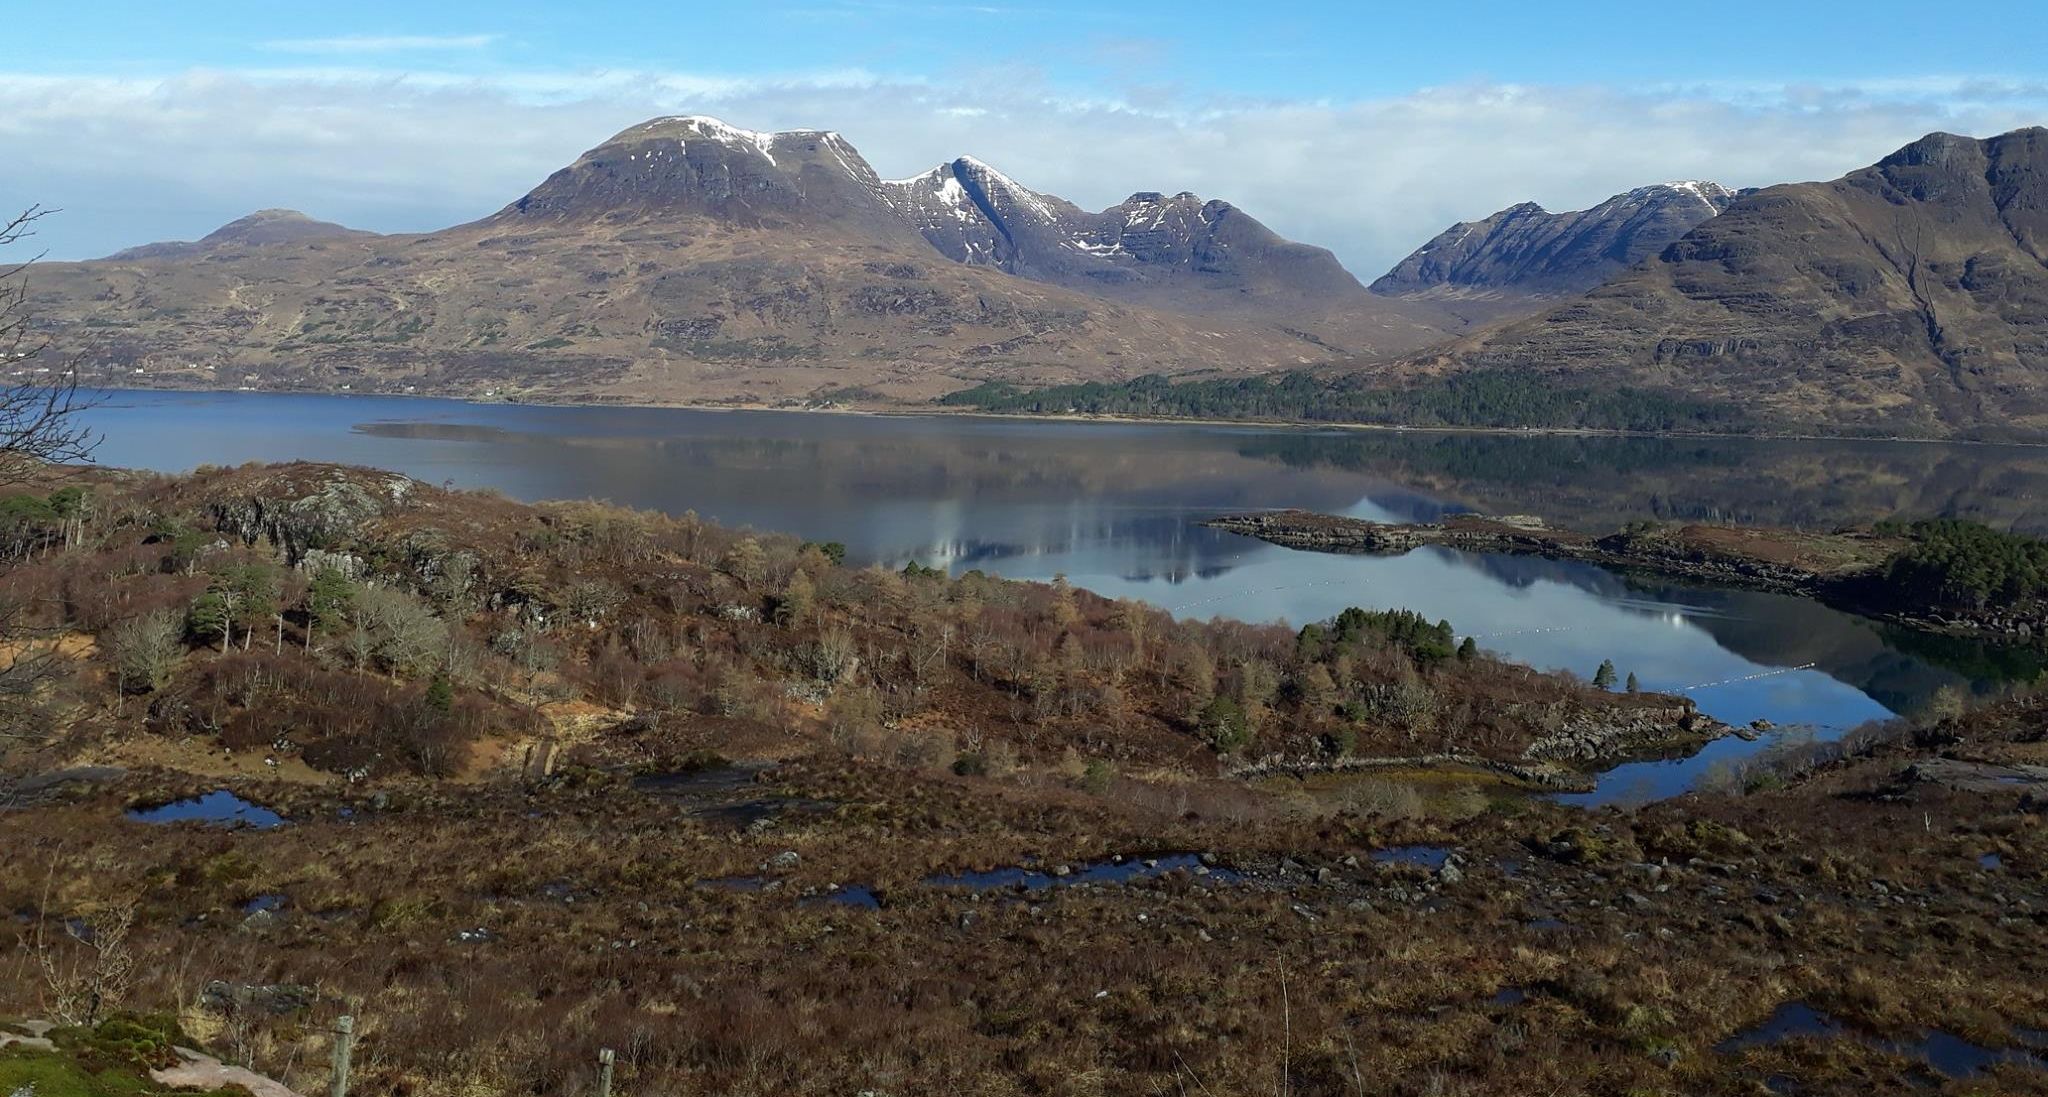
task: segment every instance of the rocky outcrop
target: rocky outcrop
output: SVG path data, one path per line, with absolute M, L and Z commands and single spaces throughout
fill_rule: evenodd
M 1461 752 L 1433 752 L 1414 755 L 1388 756 L 1295 757 L 1275 755 L 1229 768 L 1225 775 L 1245 781 L 1277 776 L 1299 777 L 1322 773 L 1363 773 L 1383 770 L 1408 769 L 1464 768 L 1497 775 L 1510 781 L 1546 791 L 1563 792 L 1587 792 L 1596 786 L 1593 777 L 1579 769 L 1547 763 L 1524 763 Z
M 2048 766 L 2032 765 L 2002 765 L 1938 757 L 1920 760 L 1907 767 L 1902 774 L 1903 781 L 1935 784 L 1951 789 L 1977 793 L 2004 794 L 2048 791 Z
M 298 1092 L 276 1080 L 241 1067 L 225 1064 L 218 1059 L 190 1048 L 178 1047 L 173 1050 L 179 1061 L 175 1065 L 151 1070 L 150 1079 L 171 1089 L 219 1091 L 233 1089 L 245 1091 L 253 1097 L 303 1097 Z
M 1619 710 L 1583 710 L 1570 715 L 1559 730 L 1529 745 L 1524 756 L 1533 762 L 1559 762 L 1581 767 L 1604 768 L 1628 759 L 1692 751 L 1731 732 L 1732 728 L 1699 712 L 1689 699 L 1675 705 Z
M 252 545 L 263 540 L 277 546 L 294 566 L 314 552 L 327 553 L 352 541 L 366 524 L 406 504 L 416 484 L 408 478 L 394 474 L 320 466 L 285 466 L 255 485 L 232 483 L 208 504 L 217 531 Z
M 1240 779 L 1332 773 L 1363 773 L 1377 770 L 1463 768 L 1493 774 L 1508 781 L 1552 792 L 1586 792 L 1595 788 L 1594 773 L 1631 759 L 1690 752 L 1732 731 L 1730 727 L 1699 712 L 1688 699 L 1670 697 L 1670 704 L 1618 705 L 1601 707 L 1561 706 L 1557 712 L 1543 714 L 1543 722 L 1558 726 L 1530 743 L 1519 758 L 1489 757 L 1456 750 L 1392 756 L 1293 756 L 1274 754 L 1229 768 L 1228 775 Z

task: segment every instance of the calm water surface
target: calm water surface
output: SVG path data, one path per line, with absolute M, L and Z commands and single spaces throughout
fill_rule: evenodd
M 2048 530 L 2038 502 L 2048 484 L 2048 450 L 1903 444 L 1536 437 L 656 409 L 541 407 L 375 397 L 115 392 L 91 412 L 103 463 L 178 472 L 205 463 L 300 459 L 367 464 L 458 487 L 494 487 L 520 499 L 597 498 L 847 544 L 854 559 L 896 565 L 909 560 L 1030 580 L 1060 575 L 1105 595 L 1138 597 L 1182 615 L 1309 623 L 1350 605 L 1413 608 L 1516 660 L 1588 674 L 1605 658 L 1652 690 L 1686 691 L 1708 713 L 1737 724 L 1761 718 L 1826 734 L 1917 706 L 1943 684 L 1981 690 L 2036 669 L 2031 659 L 1901 633 L 1796 598 L 1635 582 L 1596 567 L 1429 549 L 1392 559 L 1303 553 L 1197 527 L 1197 520 L 1232 510 L 1292 506 L 1386 520 L 1425 520 L 1459 510 L 1530 514 L 1594 528 L 1648 516 L 1823 526 L 1892 515 L 1966 515 L 2014 529 Z M 1669 794 L 1717 762 L 1758 748 L 1730 739 L 1691 759 L 1621 767 L 1595 799 Z

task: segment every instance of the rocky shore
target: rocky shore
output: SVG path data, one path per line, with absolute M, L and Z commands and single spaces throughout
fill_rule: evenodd
M 1291 757 L 1280 753 L 1249 761 L 1227 771 L 1237 779 L 1417 769 L 1461 768 L 1493 774 L 1509 782 L 1548 792 L 1589 792 L 1597 785 L 1596 774 L 1630 760 L 1690 753 L 1728 734 L 1752 735 L 1699 712 L 1691 702 L 1680 698 L 1670 705 L 1627 712 L 1577 712 L 1563 717 L 1557 730 L 1530 743 L 1519 758 L 1507 759 L 1455 751 L 1399 756 Z

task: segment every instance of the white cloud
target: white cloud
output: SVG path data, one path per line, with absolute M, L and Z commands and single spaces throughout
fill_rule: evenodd
M 368 35 L 274 40 L 261 43 L 261 48 L 281 52 L 322 54 L 379 53 L 418 51 L 455 51 L 484 49 L 501 39 L 495 33 L 443 36 L 422 36 L 414 35 L 374 36 Z
M 944 159 L 970 152 L 1032 186 L 1098 209 L 1138 190 L 1190 191 L 1230 200 L 1288 236 L 1331 247 L 1367 281 L 1446 225 L 1529 199 L 1555 209 L 1581 208 L 1633 185 L 1674 178 L 1711 178 L 1736 186 L 1837 176 L 1936 128 L 1983 135 L 2048 119 L 2048 87 L 1986 78 L 1645 88 L 1461 84 L 1351 102 L 1235 100 L 1147 92 L 1144 98 L 1066 95 L 1019 71 L 998 80 L 903 80 L 856 69 L 743 78 L 686 72 L 592 71 L 469 76 L 348 66 L 186 72 L 162 79 L 0 75 L 0 139 L 10 151 L 9 171 L 0 180 L 0 209 L 40 201 L 67 210 L 44 223 L 41 243 L 59 257 L 91 256 L 150 239 L 195 236 L 257 207 L 283 206 L 385 232 L 426 230 L 490 213 L 610 134 L 657 113 L 711 113 L 750 128 L 837 128 L 889 178 L 913 175 Z

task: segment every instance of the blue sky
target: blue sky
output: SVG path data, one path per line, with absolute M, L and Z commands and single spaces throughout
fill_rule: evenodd
M 1058 0 L 766 0 L 745 4 L 475 2 L 310 4 L 100 2 L 11 12 L 10 48 L 0 59 L 0 135 L 11 160 L 0 203 L 62 206 L 40 241 L 57 257 L 89 256 L 146 239 L 192 236 L 258 206 L 291 206 L 378 230 L 422 230 L 487 213 L 609 133 L 655 113 L 709 113 L 752 128 L 815 127 L 842 130 L 885 175 L 908 175 L 953 154 L 974 153 L 1028 184 L 1098 206 L 1140 189 L 1191 190 L 1232 200 L 1291 236 L 1328 245 L 1367 279 L 1446 224 L 1528 198 L 1569 209 L 1644 182 L 1705 176 L 1738 186 L 1836 175 L 1936 127 L 1980 134 L 2048 119 L 2048 20 L 2024 5 L 1865 3 L 1507 3 L 1087 4 Z

